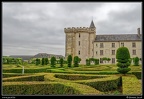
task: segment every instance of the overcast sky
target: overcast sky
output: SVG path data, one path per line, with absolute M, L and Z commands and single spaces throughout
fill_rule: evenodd
M 141 29 L 142 21 L 142 3 L 140 2 L 118 2 L 120 3 L 114 2 L 3 2 L 2 5 L 2 54 L 5 55 L 34 55 L 40 53 L 56 54 L 61 55 L 65 55 L 65 37 L 64 28 L 71 27 L 89 27 L 92 20 L 93 19 L 96 29 L 97 35 L 104 34 L 124 34 L 133 33 L 131 34 L 137 33 L 137 28 L 140 27 Z

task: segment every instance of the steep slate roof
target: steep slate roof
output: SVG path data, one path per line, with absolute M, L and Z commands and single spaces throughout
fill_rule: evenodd
M 139 37 L 138 34 L 118 34 L 120 35 L 116 34 L 114 35 L 96 35 L 95 41 L 137 41 L 138 39 L 138 41 L 142 40 L 142 36 L 141 33 Z
M 95 26 L 93 21 L 92 19 L 90 26 L 90 28 L 95 28 Z

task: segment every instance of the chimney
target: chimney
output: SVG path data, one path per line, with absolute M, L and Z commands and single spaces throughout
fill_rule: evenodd
M 137 28 L 137 33 L 140 38 L 140 28 Z

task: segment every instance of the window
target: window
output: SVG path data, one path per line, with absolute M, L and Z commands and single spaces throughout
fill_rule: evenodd
M 97 56 L 97 52 L 96 50 L 96 54 Z
M 80 40 L 79 42 L 79 47 L 80 45 Z
M 136 50 L 134 50 L 132 51 L 133 55 L 136 55 Z
M 115 50 L 112 50 L 112 55 L 115 55 Z
M 80 37 L 80 32 L 79 34 L 79 39 Z
M 112 58 L 112 63 L 115 63 L 115 58 Z
M 101 57 L 100 59 L 100 63 L 103 63 L 103 59 Z
M 100 50 L 100 55 L 103 55 L 103 50 Z
M 79 50 L 79 54 L 80 56 L 80 52 Z
M 136 47 L 136 43 L 134 41 L 132 44 L 132 47 Z
M 100 48 L 103 48 L 104 47 L 102 42 L 101 44 L 100 42 Z
M 96 46 L 97 48 L 97 43 Z
M 121 46 L 124 47 L 124 43 L 121 43 Z
M 115 47 L 115 43 L 112 43 L 112 47 L 114 48 Z

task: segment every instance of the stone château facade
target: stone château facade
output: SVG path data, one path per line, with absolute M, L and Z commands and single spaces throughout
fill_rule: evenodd
M 131 56 L 131 58 L 136 57 L 136 56 L 140 58 L 142 57 L 142 53 L 141 49 L 142 45 L 142 36 L 140 33 L 140 28 L 137 29 L 137 33 L 135 34 L 121 34 L 103 35 L 96 35 L 96 28 L 93 21 L 92 21 L 90 25 L 90 27 L 78 27 L 64 28 L 64 31 L 66 35 L 65 50 L 65 56 L 67 57 L 68 55 L 77 56 L 81 58 L 81 64 L 85 64 L 86 63 L 86 59 L 91 58 L 96 58 L 100 60 L 100 64 L 104 64 L 104 62 L 102 60 L 103 57 L 106 57 L 111 59 L 110 62 L 107 63 L 111 64 L 115 64 L 116 62 L 116 52 L 119 47 L 124 46 L 128 48 Z

